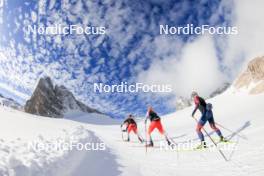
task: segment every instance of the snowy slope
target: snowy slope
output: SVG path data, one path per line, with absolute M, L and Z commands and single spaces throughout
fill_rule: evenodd
M 214 114 L 217 122 L 229 129 L 239 133 L 240 138 L 235 133 L 222 129 L 225 136 L 232 141 L 232 147 L 224 150 L 225 155 L 231 161 L 225 162 L 217 150 L 209 151 L 180 151 L 161 149 L 157 148 L 149 149 L 146 155 L 144 147 L 138 143 L 136 138 L 133 138 L 133 142 L 129 143 L 125 143 L 120 141 L 121 136 L 118 127 L 110 127 L 97 130 L 99 134 L 119 155 L 122 164 L 125 168 L 121 168 L 123 175 L 147 175 L 151 176 L 156 175 L 202 175 L 200 176 L 211 175 L 258 175 L 260 176 L 264 174 L 264 168 L 263 164 L 264 158 L 264 139 L 262 135 L 264 132 L 264 118 L 263 104 L 264 94 L 256 95 L 255 96 L 242 93 L 234 93 L 231 87 L 227 92 L 208 101 L 214 104 Z M 191 139 L 198 143 L 198 140 L 195 131 L 195 122 L 190 116 L 193 106 L 181 111 L 162 117 L 162 121 L 170 137 L 173 137 L 174 141 L 181 144 Z M 158 146 L 162 138 L 156 132 L 153 137 L 156 141 L 155 145 Z M 144 134 L 144 126 L 142 122 L 138 125 L 142 134 Z M 211 131 L 206 124 L 206 128 L 210 133 Z M 216 135 L 212 135 L 213 139 L 217 139 Z M 210 139 L 206 138 L 206 142 L 210 143 Z
M 7 107 L 0 107 L 0 175 L 3 176 L 15 175 L 22 176 L 26 176 L 33 175 L 31 176 L 58 175 L 58 176 L 65 175 L 78 175 L 75 173 L 81 170 L 82 165 L 78 164 L 84 160 L 86 164 L 90 163 L 90 167 L 86 165 L 89 169 L 91 173 L 95 173 L 100 170 L 92 166 L 94 164 L 99 166 L 100 165 L 107 161 L 109 163 L 108 170 L 112 171 L 114 175 L 117 171 L 114 167 L 116 163 L 112 155 L 107 147 L 103 147 L 107 150 L 103 151 L 78 150 L 74 144 L 72 149 L 64 148 L 60 147 L 60 144 L 71 144 L 69 143 L 78 144 L 80 143 L 85 144 L 89 143 L 96 144 L 105 144 L 81 123 L 70 120 L 60 119 L 55 119 L 36 116 L 17 111 Z M 90 117 L 86 113 L 86 118 Z M 96 162 L 95 158 L 100 158 Z M 43 150 L 42 146 L 46 147 Z M 105 116 L 100 118 L 106 118 Z
M 217 150 L 207 150 L 201 151 L 183 150 L 177 151 L 164 148 L 149 148 L 146 154 L 144 144 L 139 143 L 134 135 L 131 135 L 131 143 L 123 142 L 121 138 L 120 127 L 120 122 L 112 120 L 96 114 L 90 115 L 74 112 L 67 114 L 67 119 L 59 119 L 43 118 L 26 114 L 6 108 L 0 108 L 0 112 L 1 116 L 0 121 L 1 128 L 0 129 L 0 175 L 72 175 L 76 176 L 89 175 L 122 175 L 129 176 L 140 175 L 144 176 L 163 175 L 196 175 L 200 176 L 219 175 L 232 176 L 251 175 L 262 176 L 264 173 L 263 160 L 264 162 L 264 139 L 262 135 L 264 132 L 264 118 L 263 104 L 264 94 L 254 95 L 236 91 L 231 87 L 225 93 L 207 101 L 213 103 L 215 119 L 220 124 L 238 134 L 222 129 L 225 136 L 233 142 L 229 144 L 234 148 L 223 150 L 229 161 L 225 162 Z M 188 142 L 188 140 L 193 140 L 196 145 L 199 142 L 195 132 L 195 122 L 190 116 L 193 107 L 191 107 L 162 117 L 162 122 L 169 136 L 180 145 Z M 82 142 L 89 141 L 102 141 L 106 144 L 107 149 L 103 151 L 67 151 L 36 152 L 31 150 L 27 150 L 26 142 L 38 139 L 40 143 L 54 142 L 60 139 L 69 140 L 71 136 Z M 163 145 L 163 138 L 154 132 L 153 137 L 155 146 Z M 143 120 L 138 125 L 141 135 L 145 137 Z M 206 128 L 211 135 L 211 130 L 206 124 Z M 206 141 L 211 144 L 210 140 L 206 136 Z M 213 139 L 217 139 L 216 135 L 212 134 Z

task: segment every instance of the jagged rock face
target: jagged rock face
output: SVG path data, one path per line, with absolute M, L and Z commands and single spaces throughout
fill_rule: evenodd
M 71 110 L 77 111 L 88 112 L 93 112 L 100 113 L 100 112 L 87 106 L 80 102 L 76 100 L 74 96 L 66 87 L 62 86 L 57 86 L 56 84 L 55 88 L 50 78 L 48 77 L 44 77 L 46 78 L 41 78 L 31 98 L 26 103 L 25 108 L 24 106 L 25 111 L 29 113 L 44 116 L 53 117 L 60 118 L 58 117 L 63 117 L 63 114 Z
M 264 56 L 262 57 L 260 57 L 256 58 L 249 62 L 248 66 L 245 72 L 242 73 L 235 82 L 234 85 L 236 89 L 245 88 L 243 87 L 247 88 L 253 84 L 253 87 L 249 90 L 251 94 L 256 94 L 264 92 Z
M 92 112 L 100 113 L 100 112 L 87 106 L 81 102 L 77 100 L 76 99 L 72 93 L 64 86 L 55 86 L 55 94 L 58 98 L 58 99 L 62 101 L 63 110 L 67 110 L 65 112 L 68 110 L 77 110 L 85 112 L 94 113 Z
M 256 81 L 261 80 L 263 80 L 264 78 L 264 56 L 262 57 L 260 57 L 253 60 L 249 63 L 248 68 L 248 69 L 250 72 L 252 79 Z
M 54 90 L 53 85 L 50 78 L 46 77 L 47 78 L 41 78 L 31 98 L 26 102 L 25 109 L 24 107 L 25 111 L 26 112 L 39 115 L 51 117 L 62 117 L 61 111 L 63 108 L 62 103 L 57 97 Z

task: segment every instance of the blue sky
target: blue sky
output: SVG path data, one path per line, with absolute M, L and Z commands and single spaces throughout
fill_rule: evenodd
M 59 0 L 22 1 L 8 0 L 0 9 L 0 29 L 1 33 L 0 40 L 1 66 L 0 77 L 0 86 L 5 87 L 18 96 L 22 94 L 26 97 L 31 95 L 38 79 L 43 76 L 50 76 L 58 84 L 63 84 L 67 87 L 81 100 L 87 104 L 115 117 L 121 117 L 131 112 L 137 115 L 143 115 L 147 105 L 151 104 L 161 115 L 175 110 L 174 102 L 177 96 L 187 96 L 190 89 L 196 89 L 196 81 L 187 76 L 189 86 L 177 86 L 183 82 L 176 75 L 181 75 L 179 67 L 170 67 L 177 64 L 190 65 L 183 58 L 190 58 L 190 52 L 195 53 L 202 44 L 205 50 L 209 49 L 213 50 L 210 57 L 217 58 L 212 62 L 217 72 L 213 78 L 212 84 L 197 88 L 206 95 L 226 81 L 230 81 L 227 77 L 232 79 L 237 72 L 232 73 L 235 63 L 239 63 L 239 70 L 247 55 L 240 50 L 233 54 L 232 63 L 227 63 L 225 55 L 225 42 L 229 42 L 229 38 L 225 36 L 207 36 L 203 37 L 194 35 L 159 36 L 159 24 L 165 24 L 176 26 L 191 24 L 198 25 L 207 24 L 213 26 L 226 26 L 233 25 L 239 11 L 232 10 L 235 6 L 233 1 L 208 0 L 198 1 L 169 1 L 149 0 L 144 1 L 136 0 L 100 0 L 96 1 L 74 0 Z M 130 93 L 93 93 L 93 83 L 100 82 L 107 84 L 119 83 L 123 81 L 134 83 L 140 81 L 148 83 L 167 83 L 166 80 L 173 83 L 174 90 L 172 94 Z M 53 36 L 26 34 L 23 27 L 32 24 L 40 25 L 57 24 L 79 24 L 97 26 L 106 26 L 107 35 L 53 35 Z M 157 66 L 162 66 L 166 70 L 170 70 L 169 74 Z M 185 68 L 195 73 L 195 69 Z M 207 57 L 207 53 L 200 57 Z M 190 85 L 193 80 L 195 85 Z

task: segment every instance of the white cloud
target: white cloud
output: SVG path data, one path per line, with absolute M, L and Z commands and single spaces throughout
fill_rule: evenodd
M 155 31 L 157 26 L 155 19 L 157 14 L 153 12 L 159 10 L 157 7 L 150 13 L 151 21 L 147 23 L 143 12 L 133 16 L 133 8 L 127 7 L 123 7 L 122 1 L 115 2 L 111 0 L 102 2 L 105 5 L 114 4 L 105 8 L 94 1 L 81 1 L 74 5 L 67 0 L 62 0 L 62 11 L 59 11 L 54 8 L 54 0 L 50 3 L 46 0 L 42 0 L 38 2 L 38 15 L 40 16 L 47 14 L 48 23 L 66 24 L 65 19 L 66 17 L 74 22 L 80 17 L 84 25 L 107 26 L 107 36 L 111 42 L 111 50 L 109 53 L 108 66 L 111 72 L 103 74 L 100 69 L 99 61 L 96 68 L 91 63 L 92 56 L 87 57 L 83 63 L 78 63 L 78 55 L 76 46 L 80 46 L 80 50 L 86 54 L 98 52 L 97 47 L 105 42 L 105 36 L 101 36 L 97 38 L 89 37 L 89 45 L 80 45 L 88 39 L 82 36 L 65 38 L 62 43 L 58 37 L 53 44 L 51 36 L 41 37 L 36 41 L 36 35 L 32 42 L 39 50 L 33 57 L 34 61 L 28 59 L 28 54 L 32 55 L 30 48 L 21 50 L 22 55 L 10 55 L 4 65 L 1 65 L 0 77 L 24 87 L 28 90 L 33 90 L 33 86 L 36 81 L 43 73 L 59 79 L 61 74 L 61 83 L 67 82 L 68 87 L 74 90 L 74 92 L 81 95 L 81 92 L 87 92 L 87 86 L 83 82 L 85 75 L 81 76 L 82 68 L 89 69 L 93 73 L 86 79 L 92 82 L 101 79 L 111 78 L 115 79 L 116 75 L 122 76 L 125 70 L 119 70 L 128 68 L 133 74 L 130 80 L 134 80 L 134 75 L 143 70 L 146 64 L 143 58 L 151 58 L 152 63 L 150 69 L 141 73 L 137 80 L 149 83 L 162 83 L 173 84 L 176 95 L 182 95 L 189 96 L 189 92 L 195 89 L 203 94 L 207 94 L 221 84 L 225 78 L 225 75 L 219 71 L 218 65 L 225 66 L 231 70 L 233 78 L 241 68 L 241 55 L 243 55 L 242 59 L 250 59 L 258 55 L 263 55 L 264 47 L 262 41 L 264 38 L 262 31 L 264 31 L 263 22 L 264 17 L 262 10 L 263 4 L 262 0 L 256 0 L 250 1 L 242 0 L 236 2 L 233 14 L 225 12 L 234 5 L 231 0 L 225 0 L 221 1 L 221 6 L 211 10 L 215 13 L 210 20 L 210 24 L 218 24 L 220 17 L 228 21 L 229 19 L 235 21 L 234 25 L 239 27 L 239 35 L 235 36 L 230 36 L 226 41 L 223 36 L 214 38 L 220 43 L 223 49 L 224 61 L 219 64 L 213 42 L 212 36 L 202 36 L 191 43 L 185 44 L 175 38 L 160 36 L 146 35 L 141 38 L 141 42 L 137 44 L 125 59 L 116 62 L 115 58 L 119 58 L 123 51 L 131 45 L 129 43 L 137 31 Z M 60 65 L 54 64 L 49 64 L 51 57 L 45 57 L 51 55 L 51 48 L 46 48 L 50 43 L 54 48 L 63 46 L 70 55 L 60 58 Z M 169 18 L 173 21 L 182 18 L 189 10 L 190 4 L 186 1 L 183 3 L 176 4 L 170 12 Z M 92 96 L 87 94 L 84 99 L 89 103 L 96 102 L 98 107 L 107 107 L 109 102 L 99 95 L 96 101 L 92 101 Z M 80 9 L 82 2 L 88 9 L 89 13 L 80 13 L 76 16 L 69 11 L 83 11 Z M 204 23 L 204 20 L 200 19 L 202 11 L 202 5 L 197 7 L 199 10 L 198 18 L 199 24 Z M 31 14 L 32 19 L 28 23 L 41 19 L 35 16 L 37 14 Z M 159 24 L 167 23 L 166 18 L 161 17 Z M 42 65 L 39 61 L 43 56 L 47 63 Z M 11 40 L 11 47 L 15 52 L 15 41 Z M 72 78 L 72 73 L 76 73 L 78 77 L 77 81 Z M 150 0 L 155 3 L 164 3 L 163 1 L 157 0 Z M 7 73 L 13 73 L 6 79 Z M 125 24 L 128 20 L 130 24 L 126 25 L 119 24 Z M 237 19 L 232 19 L 234 14 Z M 192 15 L 188 20 L 193 20 Z M 1 22 L 1 10 L 0 12 L 0 24 Z M 128 58 L 131 64 L 127 64 Z M 139 55 L 141 59 L 136 59 Z M 114 110 L 119 107 L 113 107 Z M 39 21 L 40 26 L 43 24 Z
M 238 27 L 239 35 L 219 36 L 214 36 L 214 41 L 212 36 L 201 36 L 193 42 L 184 45 L 178 41 L 179 45 L 176 45 L 174 41 L 169 39 L 170 38 L 159 37 L 155 39 L 155 44 L 157 47 L 155 57 L 160 58 L 164 58 L 164 60 L 154 60 L 150 68 L 139 75 L 138 80 L 148 83 L 167 84 L 173 84 L 175 96 L 187 96 L 192 90 L 196 90 L 202 94 L 207 95 L 229 78 L 230 81 L 236 78 L 242 69 L 247 65 L 248 61 L 258 56 L 264 55 L 264 47 L 263 43 L 264 39 L 264 12 L 263 14 L 264 1 L 260 0 L 246 1 L 248 0 L 235 1 L 223 0 L 210 19 L 212 24 L 217 24 L 220 15 L 223 14 L 226 21 L 223 23 L 229 25 L 228 21 L 233 23 L 230 25 Z M 219 53 L 216 53 L 215 42 L 220 45 L 222 60 L 217 59 Z M 225 69 L 221 72 L 218 68 L 223 65 Z M 227 11 L 233 7 L 234 11 L 231 13 Z
M 154 41 L 154 45 L 156 46 L 155 55 L 157 57 L 165 59 L 169 56 L 172 55 L 175 57 L 178 57 L 183 46 L 183 42 L 180 39 L 173 37 L 161 35 L 159 36 L 157 36 Z
M 44 15 L 45 14 L 46 4 L 46 0 L 40 0 L 38 3 L 38 12 L 40 15 Z
M 194 90 L 199 92 L 204 95 L 207 95 L 214 90 L 223 83 L 225 79 L 223 75 L 219 70 L 218 65 L 218 61 L 214 47 L 213 40 L 211 36 L 202 36 L 191 43 L 185 45 L 180 56 L 176 57 L 171 56 L 165 60 L 160 60 L 153 63 L 148 71 L 143 72 L 138 76 L 138 81 L 142 81 L 149 84 L 172 84 L 174 92 L 177 96 L 189 96 L 190 92 Z
M 223 43 L 226 47 L 224 58 L 224 64 L 231 72 L 231 77 L 235 77 L 248 62 L 250 60 L 258 56 L 264 56 L 264 43 L 263 45 L 264 39 L 264 12 L 263 14 L 264 0 L 255 0 L 251 1 L 245 0 L 241 0 L 239 1 L 235 1 L 234 16 L 235 14 L 233 26 L 238 26 L 238 35 L 233 36 L 229 36 L 227 43 Z

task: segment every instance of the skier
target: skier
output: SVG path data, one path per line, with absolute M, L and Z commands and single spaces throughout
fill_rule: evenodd
M 168 138 L 165 132 L 161 123 L 161 119 L 160 118 L 157 114 L 153 109 L 151 106 L 149 106 L 146 114 L 145 125 L 146 125 L 148 118 L 150 121 L 150 123 L 147 133 L 150 143 L 145 146 L 147 147 L 152 147 L 154 146 L 153 141 L 151 137 L 151 134 L 156 127 L 160 133 L 161 134 L 164 136 L 169 146 L 171 145 L 171 143 Z
M 226 142 L 220 130 L 216 127 L 213 115 L 212 108 L 212 104 L 208 103 L 208 105 L 203 98 L 199 96 L 197 92 L 193 91 L 191 95 L 192 100 L 193 99 L 195 106 L 195 108 L 192 113 L 192 115 L 193 119 L 196 112 L 198 108 L 202 115 L 199 120 L 196 127 L 196 131 L 200 140 L 201 140 L 201 145 L 200 145 L 196 148 L 206 148 L 206 143 L 204 140 L 204 136 L 201 130 L 207 121 L 209 122 L 210 126 L 217 134 L 220 138 L 220 142 Z
M 135 121 L 133 116 L 132 115 L 131 113 L 124 121 L 122 125 L 121 123 L 121 127 L 122 129 L 123 125 L 126 125 L 126 129 L 127 133 L 128 136 L 127 141 L 130 141 L 130 137 L 129 135 L 132 130 L 136 135 L 137 135 L 138 139 L 142 144 L 143 140 L 139 135 L 137 129 L 137 125 L 136 121 Z

